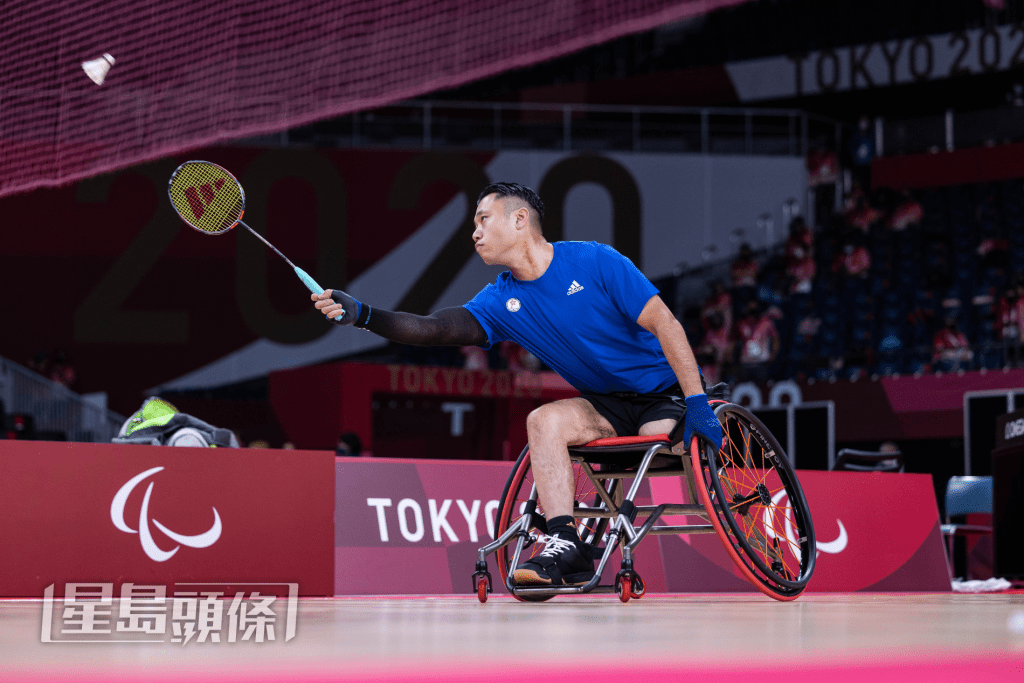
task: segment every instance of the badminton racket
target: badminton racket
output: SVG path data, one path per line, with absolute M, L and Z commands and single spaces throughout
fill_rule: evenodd
M 237 225 L 242 225 L 283 259 L 310 291 L 318 295 L 323 294 L 324 290 L 310 275 L 290 261 L 286 256 L 261 235 L 241 220 L 245 207 L 245 194 L 240 184 L 232 174 L 221 166 L 206 161 L 192 160 L 181 165 L 172 173 L 168 186 L 168 193 L 172 205 L 183 222 L 200 232 L 209 235 L 219 235 L 227 232 Z

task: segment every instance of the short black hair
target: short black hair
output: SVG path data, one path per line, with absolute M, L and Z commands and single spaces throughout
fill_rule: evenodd
M 533 210 L 536 213 L 538 225 L 543 225 L 544 215 L 544 205 L 542 201 L 535 191 L 528 187 L 520 184 L 514 183 L 499 182 L 490 184 L 483 189 L 478 198 L 478 205 L 481 200 L 491 194 L 496 194 L 499 198 L 508 197 L 515 197 L 527 203 Z

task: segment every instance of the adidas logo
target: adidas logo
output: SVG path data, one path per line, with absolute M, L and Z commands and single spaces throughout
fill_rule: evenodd
M 574 280 L 568 290 L 567 295 L 571 295 L 578 292 L 583 290 L 584 287 Z
M 216 190 L 218 190 L 224 185 L 224 179 L 217 179 L 212 186 L 209 184 L 203 184 L 198 187 L 198 192 L 196 186 L 191 186 L 184 191 L 184 195 L 197 219 L 202 218 L 206 208 L 212 203 L 215 197 Z

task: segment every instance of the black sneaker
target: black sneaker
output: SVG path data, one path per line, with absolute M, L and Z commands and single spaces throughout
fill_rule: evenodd
M 595 576 L 593 561 L 587 558 L 581 550 L 577 541 L 556 536 L 548 536 L 544 550 L 538 555 L 520 564 L 513 573 L 513 579 L 517 585 L 580 585 L 586 583 Z

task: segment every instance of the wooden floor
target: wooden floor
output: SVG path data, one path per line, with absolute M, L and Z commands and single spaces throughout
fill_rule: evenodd
M 367 680 L 506 681 L 514 678 L 593 681 L 617 677 L 641 683 L 663 680 L 719 680 L 786 675 L 788 680 L 826 680 L 854 680 L 871 683 L 887 680 L 1024 680 L 1024 595 L 813 594 L 785 604 L 756 595 L 694 595 L 652 595 L 625 605 L 609 596 L 556 599 L 544 604 L 521 604 L 509 598 L 493 598 L 484 606 L 473 597 L 424 597 L 302 599 L 298 613 L 296 635 L 289 643 L 58 643 L 41 643 L 42 603 L 38 600 L 0 600 L 0 680 L 177 680 Z

